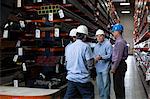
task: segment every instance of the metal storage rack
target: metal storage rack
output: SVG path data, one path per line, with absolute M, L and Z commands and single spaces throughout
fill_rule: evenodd
M 134 39 L 135 49 L 134 47 L 137 63 L 139 64 L 137 64 L 138 66 L 139 74 L 141 78 L 142 83 L 145 89 L 145 92 L 147 93 L 147 97 L 150 93 L 150 86 L 149 88 L 150 84 L 149 81 L 145 81 L 146 76 L 146 72 L 150 67 L 150 48 L 149 44 L 150 36 L 150 20 L 149 22 L 150 14 L 150 1 L 148 0 L 136 0 L 135 2 L 135 6 L 134 23 L 134 29 L 133 36 L 134 34 Z M 141 45 L 143 46 L 140 46 Z
M 110 12 L 114 12 L 109 10 L 107 5 L 112 6 L 112 2 L 111 4 L 110 1 L 100 0 L 66 0 L 66 2 L 61 1 L 57 0 L 53 1 L 42 0 L 42 2 L 37 2 L 37 0 L 24 0 L 21 4 L 22 6 L 18 12 L 22 18 L 22 19 L 25 23 L 25 28 L 19 33 L 21 34 L 18 39 L 16 37 L 15 45 L 10 47 L 16 49 L 15 54 L 14 52 L 12 56 L 17 55 L 17 52 L 18 48 L 23 48 L 23 55 L 18 58 L 15 65 L 19 66 L 16 70 L 16 71 L 20 70 L 23 75 L 23 79 L 21 80 L 25 81 L 25 86 L 33 87 L 33 84 L 37 84 L 36 88 L 37 87 L 52 88 L 56 88 L 60 86 L 65 83 L 64 57 L 64 49 L 67 44 L 68 44 L 69 40 L 68 34 L 71 29 L 71 28 L 76 27 L 80 24 L 84 24 L 88 26 L 90 35 L 89 39 L 93 39 L 94 42 L 93 35 L 94 37 L 95 33 L 96 29 L 100 28 L 107 32 L 109 38 L 113 39 L 110 37 L 111 33 L 108 27 L 109 24 L 110 26 L 115 23 L 110 13 Z M 46 86 L 38 86 L 39 80 L 41 80 L 47 82 L 47 84 L 51 83 L 51 85 L 44 87 Z M 36 28 L 40 30 L 40 36 L 39 38 L 35 38 L 36 34 L 35 32 Z M 60 18 L 58 11 L 62 10 L 64 14 L 64 18 Z M 48 20 L 48 16 L 49 12 L 53 14 L 53 20 Z M 59 36 L 55 36 L 55 29 L 59 27 Z M 15 46 L 19 39 L 20 43 L 21 42 L 20 46 L 17 47 Z M 10 71 L 14 68 L 14 64 L 10 64 L 13 66 L 6 68 L 11 70 Z M 23 69 L 22 65 L 25 64 L 26 66 L 26 70 L 22 71 Z M 47 74 L 43 74 L 46 73 L 47 71 Z M 2 73 L 5 74 L 5 72 Z M 6 41 L 8 40 L 7 38 Z M 13 56 L 12 58 L 13 61 Z M 20 78 L 15 78 L 18 79 Z

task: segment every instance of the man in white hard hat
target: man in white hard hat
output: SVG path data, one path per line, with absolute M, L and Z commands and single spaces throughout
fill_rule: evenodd
M 78 29 L 75 28 L 71 29 L 71 30 L 69 34 L 70 38 L 73 38 L 71 40 L 73 43 L 76 39 L 76 36 L 77 30 Z
M 79 92 L 83 99 L 93 99 L 94 97 L 94 87 L 92 83 L 90 81 L 90 71 L 93 69 L 94 65 L 93 67 L 94 60 L 93 56 L 92 51 L 89 45 L 84 42 L 85 41 L 88 34 L 88 29 L 85 25 L 81 25 L 77 27 L 76 41 L 69 46 L 68 46 L 66 54 L 66 60 L 67 64 L 66 66 L 67 72 L 67 76 L 68 84 L 66 93 L 64 99 L 77 99 L 76 95 L 77 96 L 78 96 L 77 92 Z
M 68 46 L 69 46 L 74 42 L 76 41 L 76 36 L 77 30 L 78 29 L 74 28 L 70 30 L 69 34 L 70 38 L 70 42 L 65 48 L 65 57 L 66 55 L 66 54 Z
M 96 64 L 97 79 L 96 78 L 99 93 L 100 97 L 100 99 L 110 99 L 110 75 L 109 73 L 111 61 L 112 51 L 112 46 L 109 40 L 105 38 L 105 34 L 103 30 L 99 29 L 96 32 L 96 37 L 98 42 L 94 48 L 94 57 L 96 62 L 95 66 Z

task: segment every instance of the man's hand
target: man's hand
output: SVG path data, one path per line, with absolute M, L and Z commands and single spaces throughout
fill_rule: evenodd
M 98 61 L 102 59 L 102 57 L 98 55 L 95 57 L 96 62 L 97 61 Z
M 111 73 L 113 73 L 114 75 L 115 71 L 116 70 L 111 69 L 110 72 Z

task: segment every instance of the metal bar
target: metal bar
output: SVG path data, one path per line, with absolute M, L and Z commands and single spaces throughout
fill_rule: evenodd
M 68 0 L 68 2 L 72 3 L 76 8 L 80 9 L 80 11 L 86 15 L 92 20 L 94 21 L 94 16 L 83 6 L 76 0 Z
M 111 24 L 113 24 L 112 18 L 109 16 L 109 12 L 106 12 L 106 13 Z M 105 7 L 106 10 L 107 8 L 107 6 L 105 4 L 106 0 L 102 0 L 103 3 Z
M 106 0 L 102 0 L 103 3 L 105 7 L 104 9 L 108 10 L 107 9 L 107 5 L 106 7 L 105 2 L 108 2 Z M 107 14 L 108 14 L 108 13 L 107 12 Z
M 98 11 L 102 13 L 101 15 L 100 13 L 99 20 L 101 21 L 105 24 L 108 25 L 105 23 L 108 19 L 107 18 L 108 16 L 103 15 L 106 13 L 103 13 L 104 11 L 98 8 Z M 90 1 L 92 5 L 97 7 L 97 3 L 96 5 L 92 2 L 94 1 Z M 101 8 L 101 5 L 100 6 Z M 105 20 L 105 21 L 104 22 L 104 20 Z
M 85 19 L 76 14 L 61 6 L 61 7 L 64 11 L 64 12 L 67 16 L 72 17 L 72 18 L 81 22 L 81 24 L 85 24 L 86 25 L 91 29 L 94 30 L 92 29 L 97 29 L 98 27 L 93 24 Z
M 95 11 L 95 7 L 94 7 L 93 3 L 89 2 L 91 1 L 83 0 L 93 11 Z M 101 16 L 100 15 L 99 20 L 102 21 L 98 23 L 101 23 L 103 26 L 104 24 L 107 25 L 104 20 L 106 19 L 102 19 L 102 17 L 105 18 L 107 17 L 103 16 L 105 15 Z
M 69 0 L 69 2 L 76 6 L 77 8 L 80 9 L 81 12 L 86 13 L 88 14 L 88 16 L 91 20 L 94 20 L 95 19 L 94 16 L 78 2 L 77 1 Z M 100 21 L 98 21 L 98 23 L 101 28 L 105 29 L 106 31 L 109 31 L 107 29 L 101 26 L 106 26 L 107 27 L 107 24 L 106 23 L 105 24 L 103 20 L 101 20 L 100 16 L 99 19 Z M 91 8 L 91 5 L 90 5 L 91 3 L 87 1 L 86 2 L 88 2 L 88 5 L 90 5 L 90 8 Z M 94 10 L 94 7 L 91 9 Z M 84 1 L 85 2 L 85 1 Z M 89 4 L 90 3 L 90 4 Z M 107 20 L 106 20 L 107 21 Z
M 76 27 L 69 24 L 62 22 L 61 25 L 62 28 L 61 29 L 62 31 L 66 31 L 68 34 L 71 29 L 72 28 Z
M 87 0 L 81 0 L 85 2 L 83 3 L 85 3 L 94 11 L 95 8 L 91 2 Z
M 21 69 L 21 67 L 15 67 L 17 68 L 12 68 L 0 70 L 2 72 L 13 70 Z
M 108 32 L 107 27 L 107 23 L 104 22 L 109 22 L 105 19 L 107 18 L 103 15 L 104 16 L 101 15 L 100 17 L 99 15 L 98 20 L 99 27 L 100 27 Z M 85 8 L 83 9 L 83 6 L 78 2 L 69 1 L 74 5 L 77 5 L 77 8 L 81 10 L 81 13 L 82 12 L 85 13 Z M 90 1 L 82 0 L 94 11 L 95 10 L 94 6 Z M 94 17 L 92 14 L 91 17 L 88 18 L 92 19 L 91 18 L 93 19 L 92 20 L 96 19 L 94 18 L 92 18 L 93 16 Z M 101 16 L 103 17 L 103 18 L 102 20 Z M 91 14 L 92 13 L 88 12 L 89 13 Z M 106 21 L 103 21 L 104 20 Z M 103 26 L 105 27 L 102 27 Z M 82 9 L 81 9 L 81 8 L 82 8 Z M 84 11 L 84 12 L 83 12 L 83 11 Z
M 106 26 L 102 25 L 101 21 L 98 21 L 99 26 L 103 29 L 108 32 L 107 26 L 105 25 Z M 103 26 L 104 26 L 104 27 L 103 28 Z
M 99 4 L 100 6 L 107 16 L 105 16 L 106 20 L 110 19 L 109 21 L 112 23 L 113 23 L 112 20 L 112 19 L 109 15 L 105 10 L 103 6 L 101 5 L 101 0 L 97 0 L 99 1 Z M 105 3 L 103 1 L 102 2 Z M 106 4 L 104 4 L 104 5 L 105 5 Z M 100 9 L 99 8 L 99 10 L 100 10 Z M 107 18 L 108 16 L 108 19 Z
M 54 23 L 61 22 L 72 22 L 74 20 L 67 18 L 69 19 L 59 19 L 51 21 L 47 21 L 50 22 L 56 22 Z M 42 20 L 24 20 L 27 22 L 45 22 Z
M 98 0 L 99 4 L 105 13 L 107 16 L 108 14 L 105 9 L 101 4 L 101 0 Z
M 100 27 L 106 31 L 110 33 L 107 28 L 107 23 L 105 23 L 105 22 L 109 22 L 109 21 L 105 20 L 107 18 L 103 15 L 103 19 L 101 18 L 101 16 L 98 17 L 98 25 L 99 25 L 99 27 Z M 79 20 L 80 19 L 80 20 L 82 24 L 85 24 L 86 21 L 86 24 L 89 24 L 89 22 L 87 22 L 87 20 L 85 21 L 86 20 L 80 17 L 80 16 L 76 16 L 77 18 L 80 17 L 79 19 L 77 19 L 74 17 L 76 15 L 72 14 L 73 12 L 69 11 L 69 13 L 68 12 L 64 12 L 68 14 L 72 14 L 72 15 L 67 15 L 70 16 L 76 19 L 76 20 Z M 79 2 L 73 2 L 73 1 L 70 1 L 73 5 L 77 5 L 77 8 L 81 10 L 81 12 L 85 13 L 88 10 L 84 8 Z M 92 10 L 95 10 L 93 5 L 92 5 L 92 3 L 88 2 L 89 7 L 91 8 Z M 88 11 L 87 13 L 90 13 L 91 14 L 91 17 L 88 16 L 91 19 L 92 18 L 93 21 L 95 19 L 94 16 Z M 92 24 L 92 25 L 87 25 L 88 27 L 90 27 L 92 30 L 93 28 L 91 28 L 91 26 L 93 27 L 93 24 L 91 23 L 90 24 Z M 85 22 L 81 21 L 84 20 Z M 105 20 L 105 22 L 103 20 Z M 102 26 L 104 26 L 103 28 Z M 81 8 L 83 8 L 81 9 Z M 85 1 L 84 1 L 85 2 Z M 92 6 L 93 6 L 93 7 Z M 85 9 L 85 10 L 84 10 Z M 85 10 L 86 10 L 86 11 Z M 83 11 L 84 11 L 84 12 Z M 92 17 L 93 17 L 93 18 Z M 104 18 L 105 18 L 105 19 Z M 97 28 L 96 29 L 97 29 Z
M 101 13 L 98 18 L 103 24 L 103 25 L 107 26 L 109 22 L 109 21 L 104 19 L 103 17 L 102 19 Z M 105 24 L 105 22 L 106 22 L 106 23 Z

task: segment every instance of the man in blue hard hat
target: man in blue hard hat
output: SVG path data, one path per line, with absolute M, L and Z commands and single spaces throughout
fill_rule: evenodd
M 122 25 L 120 24 L 115 24 L 112 28 L 112 32 L 116 40 L 115 43 L 113 50 L 112 57 L 112 62 L 111 73 L 113 73 L 114 89 L 116 97 L 116 99 L 125 99 L 125 87 L 124 83 L 125 73 L 127 70 L 127 65 L 125 61 L 127 59 L 128 55 L 128 51 L 127 42 L 123 39 L 122 34 L 124 29 Z

